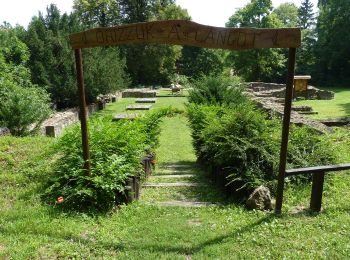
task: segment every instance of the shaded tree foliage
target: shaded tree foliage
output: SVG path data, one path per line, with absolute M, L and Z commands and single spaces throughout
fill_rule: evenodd
M 178 64 L 180 74 L 185 75 L 190 78 L 194 79 L 198 79 L 204 75 L 218 75 L 222 73 L 224 68 L 223 51 L 196 47 L 188 46 L 184 46 L 182 49 L 182 54 Z
M 0 126 L 8 127 L 13 135 L 26 135 L 38 129 L 40 125 L 50 114 L 49 101 L 49 97 L 45 90 L 31 83 L 31 78 L 30 71 L 26 66 L 29 56 L 29 51 L 27 47 L 16 35 L 18 31 L 23 29 L 14 29 L 8 25 L 0 26 Z
M 45 16 L 41 13 L 33 18 L 23 39 L 29 47 L 31 54 L 28 64 L 32 72 L 32 78 L 33 82 L 41 86 L 46 87 L 52 98 L 59 108 L 73 106 L 77 105 L 77 92 L 75 72 L 75 63 L 73 53 L 68 41 L 68 35 L 73 32 L 80 31 L 86 29 L 89 24 L 85 24 L 80 21 L 78 13 L 66 14 L 61 15 L 60 12 L 55 5 L 50 5 Z M 84 52 L 85 65 L 86 87 L 89 102 L 94 102 L 98 94 L 104 94 L 121 88 L 126 86 L 127 82 L 120 83 L 128 78 L 124 73 L 125 61 L 120 58 L 120 54 L 118 50 L 108 49 L 102 52 L 97 49 L 91 49 Z M 91 27 L 96 21 L 91 18 Z M 99 79 L 93 79 L 93 77 L 99 77 Z M 94 71 L 99 70 L 98 74 Z M 96 86 L 95 82 L 99 82 Z
M 123 47 L 127 63 L 128 72 L 131 76 L 132 82 L 135 84 L 166 84 L 170 82 L 176 71 L 176 62 L 181 54 L 181 46 L 176 46 L 153 44 L 135 44 L 133 45 L 128 45 Z M 132 23 L 156 20 L 181 19 L 190 19 L 187 11 L 174 4 L 174 1 L 146 0 L 137 1 L 131 0 L 121 0 L 120 4 L 122 15 L 123 23 Z
M 314 24 L 315 26 L 315 19 L 313 11 L 313 5 L 311 1 L 309 0 L 304 0 L 298 10 L 298 15 L 299 19 L 298 26 L 302 28 L 303 29 L 310 29 Z
M 350 46 L 348 40 L 350 37 L 350 21 L 349 17 L 350 9 L 350 1 L 346 0 L 329 0 L 327 1 L 320 1 L 320 12 L 317 25 L 318 40 L 316 46 L 316 74 L 318 81 L 324 84 L 350 84 Z

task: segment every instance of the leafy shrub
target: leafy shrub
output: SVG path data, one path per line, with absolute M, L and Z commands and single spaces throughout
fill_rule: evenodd
M 89 123 L 89 138 L 91 158 L 91 175 L 88 176 L 83 169 L 84 161 L 82 157 L 81 146 L 81 134 L 79 125 L 69 128 L 59 140 L 55 146 L 60 155 L 60 159 L 57 160 L 54 173 L 49 182 L 44 196 L 51 202 L 55 201 L 59 197 L 64 197 L 64 202 L 60 205 L 64 208 L 80 210 L 90 210 L 95 209 L 101 211 L 107 210 L 118 204 L 125 202 L 126 196 L 126 184 L 130 176 L 136 176 L 142 172 L 141 158 L 148 152 L 153 151 L 156 147 L 158 143 L 158 137 L 160 129 L 159 124 L 164 116 L 170 115 L 174 111 L 169 108 L 150 113 L 143 117 L 130 122 L 112 122 L 110 118 L 100 119 L 92 119 Z
M 188 99 L 190 103 L 200 104 L 215 105 L 230 105 L 239 104 L 243 102 L 248 102 L 247 97 L 243 93 L 244 87 L 236 78 L 221 76 L 205 76 L 193 83 L 193 90 L 190 91 Z
M 211 170 L 213 175 L 224 176 L 224 183 L 230 190 L 235 192 L 239 190 L 245 194 L 260 185 L 273 185 L 276 179 L 278 171 L 281 136 L 281 123 L 276 119 L 268 120 L 268 116 L 247 99 L 239 88 L 224 88 L 228 85 L 227 79 L 206 77 L 197 82 L 194 91 L 190 93 L 190 102 L 187 106 L 188 117 L 192 131 L 193 142 L 198 160 L 207 166 L 205 167 Z M 336 159 L 335 153 L 332 149 L 332 143 L 308 127 L 291 127 L 289 151 L 287 159 L 288 167 L 292 168 L 327 164 L 334 163 Z M 303 181 L 303 177 L 293 177 L 292 182 Z
M 5 126 L 10 129 L 10 130 L 13 135 L 22 136 L 32 133 L 38 129 L 43 121 L 49 116 L 51 112 L 49 102 L 50 99 L 48 94 L 42 89 L 34 86 L 26 88 L 20 86 L 4 78 L 0 83 L 0 125 Z
M 227 186 L 234 191 L 242 190 L 244 192 L 248 192 L 260 185 L 272 185 L 277 178 L 279 159 L 281 130 L 280 122 L 276 120 L 267 120 L 265 114 L 254 107 L 251 103 L 245 104 L 244 103 L 233 108 L 218 106 L 188 105 L 188 113 L 194 141 L 194 146 L 199 160 L 209 168 L 213 170 L 212 174 L 218 174 L 217 169 L 225 176 Z M 290 137 L 290 141 L 288 157 L 288 167 L 292 168 L 318 165 L 334 163 L 336 158 L 330 141 L 306 127 L 292 127 Z M 293 178 L 293 182 L 306 178 Z

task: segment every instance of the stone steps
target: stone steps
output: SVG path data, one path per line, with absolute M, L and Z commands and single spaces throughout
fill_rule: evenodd
M 130 110 L 148 110 L 153 106 L 151 105 L 130 105 L 125 109 Z
M 156 103 L 156 98 L 143 98 L 141 99 L 136 99 L 135 103 Z
M 163 165 L 159 167 L 162 169 L 170 169 L 175 168 L 173 169 L 183 168 L 187 168 L 189 169 L 194 168 L 190 165 L 182 164 L 171 164 L 169 165 Z
M 128 120 L 133 120 L 137 118 L 138 116 L 137 114 L 133 113 L 120 113 L 122 114 L 117 114 L 117 115 L 113 117 L 112 121 Z
M 162 206 L 179 207 L 204 207 L 213 206 L 217 206 L 217 204 L 209 202 L 190 201 L 163 201 L 161 202 L 144 202 L 145 204 Z
M 150 176 L 150 179 L 154 179 L 159 178 L 163 179 L 170 178 L 187 178 L 196 177 L 196 175 L 192 174 L 185 174 L 179 175 L 173 174 L 175 175 L 156 175 Z
M 153 175 L 149 177 L 149 182 L 143 184 L 142 186 L 144 189 L 142 193 L 143 194 L 149 194 L 149 192 L 154 195 L 147 198 L 147 195 L 146 196 L 144 201 L 141 200 L 141 204 L 142 203 L 150 205 L 155 205 L 163 207 L 192 207 L 197 208 L 201 207 L 216 206 L 216 204 L 211 202 L 203 201 L 197 201 L 198 199 L 191 196 L 184 195 L 188 192 L 186 192 L 180 196 L 179 194 L 188 189 L 195 189 L 190 192 L 191 193 L 197 189 L 195 188 L 208 187 L 206 184 L 202 183 L 194 182 L 190 179 L 184 179 L 187 178 L 193 178 L 199 176 L 193 173 L 197 170 L 193 165 L 179 164 L 169 164 L 160 166 L 157 171 L 157 175 Z M 162 193 L 169 194 L 166 199 L 162 198 Z M 183 191 L 177 194 L 182 187 Z M 152 188 L 160 189 L 158 190 L 153 190 Z M 160 196 L 158 202 L 157 200 L 158 196 Z M 199 191 L 203 192 L 201 188 Z
M 172 183 L 145 183 L 141 186 L 144 188 L 163 188 L 180 187 L 205 187 L 206 185 L 199 183 L 181 182 L 176 182 Z
M 193 172 L 193 170 L 192 169 L 178 170 L 165 169 L 163 170 L 161 169 L 156 171 L 158 173 L 156 174 L 163 175 L 169 175 L 173 174 L 174 175 L 178 175 L 189 174 Z

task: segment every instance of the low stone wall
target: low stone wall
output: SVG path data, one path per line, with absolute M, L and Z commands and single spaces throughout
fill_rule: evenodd
M 58 112 L 52 115 L 50 118 L 43 122 L 41 129 L 41 133 L 48 136 L 56 137 L 62 133 L 63 129 L 76 122 L 79 121 L 79 108 L 73 108 L 62 112 Z M 115 102 L 120 99 L 122 95 L 121 92 L 117 92 L 117 93 L 109 95 L 104 95 L 99 104 L 90 104 L 88 107 L 88 115 L 90 115 L 97 111 L 105 108 L 105 104 L 109 102 Z
M 127 89 L 122 92 L 122 97 L 125 98 L 152 98 L 156 97 L 156 92 L 155 90 L 145 89 Z
M 263 97 L 264 95 L 267 96 L 279 98 L 283 98 L 285 97 L 285 93 L 286 85 L 284 84 L 269 83 L 259 82 L 250 82 L 252 83 L 248 83 L 248 89 L 259 93 L 258 96 Z M 295 98 L 302 97 L 308 99 L 325 100 L 329 100 L 334 98 L 334 92 L 325 90 L 322 90 L 310 85 L 307 88 L 307 92 L 295 92 L 294 95 Z
M 265 83 L 258 82 L 258 83 L 248 83 L 247 90 L 248 90 L 247 94 L 252 100 L 256 102 L 258 106 L 267 112 L 272 116 L 282 117 L 284 113 L 284 98 L 285 89 L 285 85 L 281 84 Z M 305 125 L 311 127 L 320 133 L 331 132 L 331 128 L 320 122 L 307 118 L 300 114 L 300 112 L 295 112 L 299 109 L 292 109 L 291 114 L 291 118 L 290 122 L 299 125 Z M 306 109 L 305 107 L 302 109 Z

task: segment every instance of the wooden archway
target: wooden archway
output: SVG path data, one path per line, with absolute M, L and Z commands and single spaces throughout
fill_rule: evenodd
M 187 20 L 166 20 L 132 24 L 106 28 L 97 28 L 70 35 L 70 43 L 75 52 L 76 65 L 77 71 L 77 79 L 79 92 L 81 127 L 82 135 L 83 157 L 85 162 L 84 167 L 86 174 L 90 174 L 90 160 L 88 136 L 87 121 L 87 113 L 85 97 L 82 56 L 82 49 L 101 46 L 109 46 L 125 44 L 134 44 L 151 43 L 181 45 L 187 45 L 199 47 L 238 50 L 264 48 L 289 48 L 288 67 L 282 135 L 279 168 L 277 198 L 275 212 L 281 213 L 286 165 L 292 97 L 296 50 L 301 44 L 301 30 L 297 28 L 264 29 L 248 28 L 224 28 L 201 25 Z

